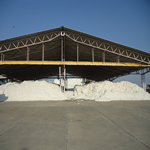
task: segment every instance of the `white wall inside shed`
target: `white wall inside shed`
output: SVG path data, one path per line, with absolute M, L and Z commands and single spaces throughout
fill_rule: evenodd
M 81 78 L 69 78 L 67 79 L 66 80 L 66 89 L 73 89 L 75 85 L 84 85 L 85 83 L 85 79 Z M 60 84 L 60 80 L 59 79 L 55 79 L 54 82 L 54 83 L 59 84 Z M 61 86 L 64 86 L 64 81 L 65 80 L 61 79 Z

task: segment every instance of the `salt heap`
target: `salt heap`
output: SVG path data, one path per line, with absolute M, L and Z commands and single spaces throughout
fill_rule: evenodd
M 74 91 L 74 96 L 71 98 L 78 99 L 87 99 L 98 101 L 104 101 L 121 100 L 150 100 L 150 94 L 146 92 L 141 88 L 137 85 L 126 81 L 122 81 L 117 83 L 114 83 L 109 81 L 106 81 L 102 82 L 93 82 L 83 86 L 75 86 Z
M 69 99 L 65 96 L 64 92 L 63 94 L 58 86 L 52 83 L 44 81 L 25 81 L 21 83 L 19 83 L 11 82 L 0 86 L 0 101 L 27 101 L 44 100 L 52 100 L 50 101 L 57 100 L 65 100 Z
M 25 81 L 21 83 L 19 83 L 11 82 L 0 86 L 0 101 L 34 101 L 41 100 L 45 101 L 49 100 L 53 101 L 73 99 L 77 100 L 78 99 L 93 100 L 98 101 L 102 101 L 123 100 L 150 100 L 150 94 L 146 92 L 141 88 L 137 85 L 126 81 L 122 81 L 117 83 L 109 82 L 111 81 L 97 82 L 93 82 L 83 86 L 75 86 L 74 91 L 75 92 L 66 91 L 65 94 L 61 92 L 60 87 L 50 82 L 44 81 Z

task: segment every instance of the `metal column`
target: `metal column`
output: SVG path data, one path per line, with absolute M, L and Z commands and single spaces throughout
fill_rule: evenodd
M 61 62 L 63 62 L 63 37 L 61 35 Z
M 145 78 L 145 74 L 141 74 L 141 84 L 142 88 L 146 91 L 146 87 Z
M 44 44 L 42 44 L 42 62 L 44 62 Z
M 29 47 L 27 47 L 27 62 L 29 62 L 29 51 L 30 51 Z
M 1 53 L 1 63 L 4 62 L 4 54 Z
M 65 92 L 66 84 L 66 70 L 65 65 L 63 65 L 59 67 L 60 82 L 60 87 L 62 91 L 62 86 L 64 86 L 63 91 L 64 92 Z M 65 33 L 63 30 L 61 33 L 61 59 L 62 65 L 64 60 L 65 62 Z M 61 75 L 61 71 L 62 73 L 64 75 Z M 65 85 L 62 85 L 62 81 L 63 83 Z
M 79 43 L 77 43 L 77 64 L 79 60 Z
M 65 32 L 62 31 L 61 34 L 61 62 L 65 61 Z
M 116 58 L 117 63 L 120 63 L 120 57 L 118 55 Z
M 61 66 L 59 66 L 59 76 L 60 86 L 60 90 L 62 86 L 61 85 Z
M 59 75 L 60 87 L 61 91 L 65 92 L 66 86 L 66 70 L 65 65 L 63 66 L 59 66 Z
M 3 54 L 1 52 L 1 64 L 3 61 Z
M 92 48 L 92 61 L 94 65 L 94 48 Z
M 63 73 L 64 79 L 63 77 L 64 81 L 64 91 L 65 93 L 66 85 L 66 69 L 64 64 L 63 69 Z
M 105 50 L 102 54 L 102 60 L 104 64 L 105 62 Z

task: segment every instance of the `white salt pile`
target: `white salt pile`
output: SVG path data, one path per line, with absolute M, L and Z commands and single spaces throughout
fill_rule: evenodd
M 122 81 L 117 83 L 109 82 L 111 81 L 97 82 L 93 82 L 89 84 L 82 86 L 77 86 L 74 88 L 74 92 L 68 92 L 62 93 L 59 86 L 49 82 L 43 81 L 25 81 L 21 83 L 13 83 L 11 82 L 0 86 L 0 101 L 34 101 L 41 100 L 45 101 L 49 100 L 54 101 L 62 100 L 81 99 L 89 100 L 102 101 L 123 100 L 150 100 L 150 94 L 146 92 L 141 88 L 137 85 L 126 81 Z
M 52 100 L 50 101 L 57 100 L 65 100 L 69 99 L 64 95 L 66 94 L 62 93 L 59 87 L 60 86 L 55 85 L 55 84 L 44 81 L 25 81 L 21 83 L 19 83 L 11 82 L 0 86 L 0 101 L 27 101 L 44 100 Z
M 76 86 L 74 89 L 74 96 L 71 98 L 78 99 L 87 99 L 98 101 L 104 101 L 121 100 L 150 100 L 150 94 L 146 92 L 141 88 L 137 85 L 126 81 L 122 81 L 117 83 L 114 83 L 109 81 L 105 81 L 103 82 L 93 82 L 89 84 L 82 86 Z

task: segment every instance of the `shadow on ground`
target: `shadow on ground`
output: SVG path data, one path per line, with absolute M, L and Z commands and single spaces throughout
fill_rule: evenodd
M 4 95 L 6 94 L 0 94 L 0 102 L 3 102 L 7 100 L 9 98 Z

